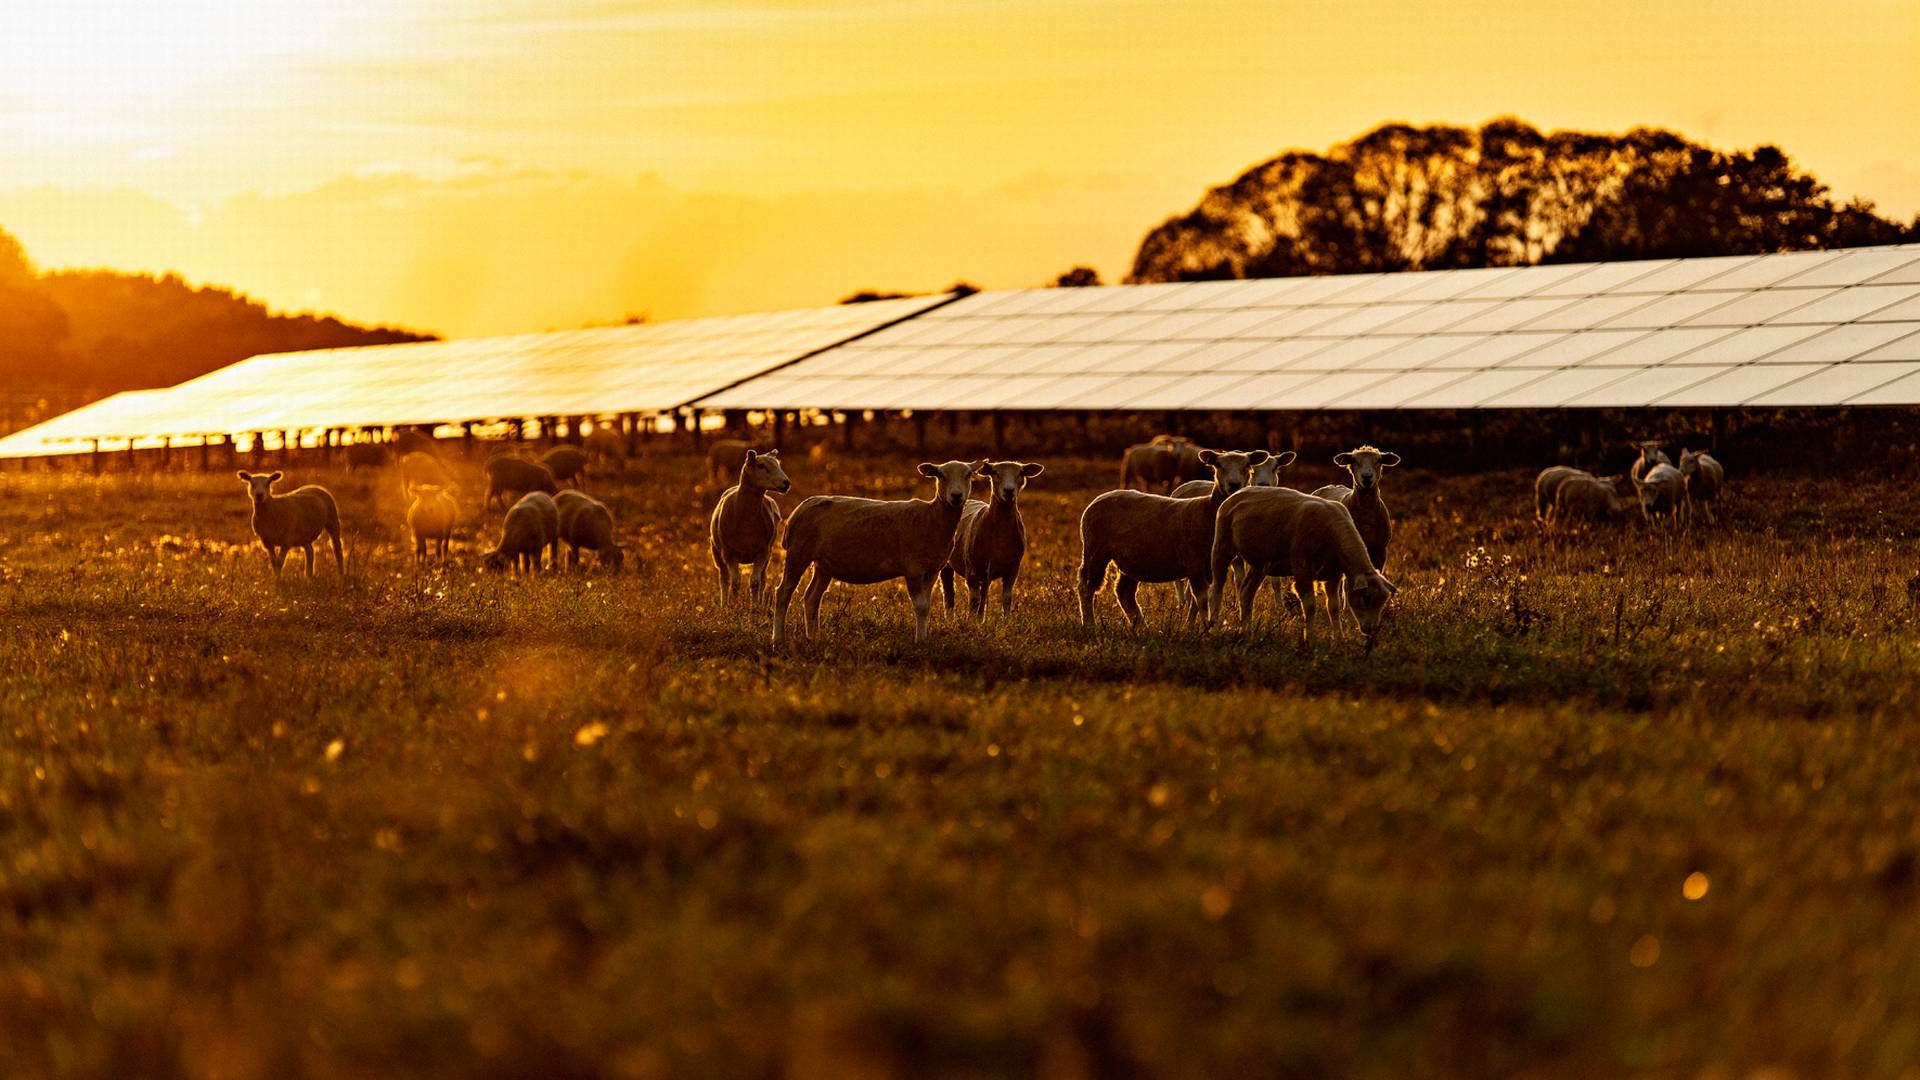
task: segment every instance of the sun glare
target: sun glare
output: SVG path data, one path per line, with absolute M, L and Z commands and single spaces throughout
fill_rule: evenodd
M 151 0 L 17 0 L 8 6 L 6 33 L 0 35 L 0 99 L 28 100 L 48 107 L 94 109 L 126 107 L 228 76 L 252 66 L 312 50 L 327 6 L 294 0 L 179 0 L 166 4 Z

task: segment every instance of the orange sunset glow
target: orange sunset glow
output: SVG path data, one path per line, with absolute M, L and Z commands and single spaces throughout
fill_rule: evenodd
M 1037 285 L 1079 262 L 1121 278 L 1143 233 L 1245 167 L 1287 147 L 1323 148 L 1386 119 L 1473 124 L 1509 113 L 1549 129 L 1666 126 L 1720 147 L 1777 142 L 1844 199 L 1860 195 L 1902 220 L 1920 210 L 1920 8 L 1893 0 L 1827 3 L 1469 2 L 1443 5 L 1081 2 L 613 2 L 609 0 L 369 0 L 339 5 L 277 0 L 27 0 L 10 6 L 0 60 L 0 219 L 41 265 L 167 271 L 240 289 L 273 305 L 459 336 L 576 325 L 643 313 L 662 318 L 825 303 L 859 288 L 934 289 L 960 278 L 991 287 Z

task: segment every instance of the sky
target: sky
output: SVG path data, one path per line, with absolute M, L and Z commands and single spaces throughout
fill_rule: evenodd
M 1727 149 L 1778 143 L 1843 198 L 1862 195 L 1903 220 L 1920 212 L 1920 0 L 1664 0 L 1450 0 L 1446 3 L 1069 0 L 720 0 L 352 0 L 8 0 L 0 74 L 0 219 L 43 267 L 110 266 L 233 286 L 284 310 L 315 310 L 460 336 L 825 304 L 860 288 L 935 290 L 961 278 L 989 288 L 1040 285 L 1077 263 L 1119 279 L 1144 232 L 1249 166 L 1288 148 L 1322 149 L 1389 120 L 1475 124 L 1513 114 L 1547 129 L 1664 126 Z

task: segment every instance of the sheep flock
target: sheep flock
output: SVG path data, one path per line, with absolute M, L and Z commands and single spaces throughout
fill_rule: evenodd
M 1172 583 L 1191 627 L 1209 629 L 1221 622 L 1231 592 L 1238 626 L 1253 627 L 1260 588 L 1272 580 L 1278 611 L 1298 616 L 1300 644 L 1310 646 L 1317 621 L 1335 638 L 1355 631 L 1371 651 L 1398 587 L 1385 575 L 1393 528 L 1383 478 L 1401 457 L 1368 444 L 1332 457 L 1350 482 L 1302 491 L 1284 484 L 1295 453 L 1206 449 L 1183 437 L 1160 435 L 1123 452 L 1120 486 L 1091 498 L 1079 517 L 1080 559 L 1075 578 L 1080 622 L 1096 626 L 1096 599 L 1115 568 L 1114 598 L 1131 628 L 1141 628 L 1140 584 Z M 708 519 L 709 548 L 722 610 L 741 606 L 740 568 L 749 568 L 745 608 L 770 619 L 773 646 L 790 645 L 792 596 L 805 583 L 798 629 L 808 638 L 820 633 L 819 605 L 831 585 L 903 582 L 914 614 L 916 640 L 927 639 L 936 580 L 951 614 L 962 582 L 972 620 L 986 619 L 989 591 L 998 583 L 1002 617 L 1011 616 L 1028 538 L 1018 496 L 1046 470 L 1039 462 L 982 459 L 918 465 L 927 497 L 888 499 L 826 494 L 809 496 L 787 513 L 778 498 L 794 487 L 777 449 L 722 439 L 707 454 L 708 475 L 721 490 Z M 579 488 L 591 471 L 587 452 L 564 444 L 538 459 L 502 452 L 485 460 L 479 514 L 504 510 L 496 543 L 478 554 L 481 571 L 536 573 L 563 569 L 581 569 L 580 551 L 595 552 L 597 567 L 618 574 L 626 561 L 612 509 Z M 1713 507 L 1725 491 L 1725 469 L 1711 453 L 1682 448 L 1677 467 L 1657 442 L 1644 441 L 1628 474 L 1598 476 L 1564 464 L 1541 470 L 1534 484 L 1534 518 L 1551 535 L 1634 521 L 1651 530 L 1679 530 L 1715 520 Z M 339 511 L 332 493 L 314 484 L 276 495 L 283 473 L 242 472 L 256 534 L 277 577 L 290 550 L 301 549 L 311 578 L 316 541 L 330 540 L 338 574 L 347 574 Z M 405 518 L 419 564 L 446 563 L 463 510 L 453 472 L 427 447 L 402 454 L 350 453 L 349 469 L 397 466 L 407 504 Z M 989 487 L 985 500 L 971 497 L 981 481 Z

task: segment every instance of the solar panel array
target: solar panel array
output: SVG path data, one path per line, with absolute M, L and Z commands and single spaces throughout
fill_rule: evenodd
M 156 446 L 161 438 L 196 441 L 201 435 L 441 423 L 521 417 L 598 415 L 671 410 L 713 391 L 947 301 L 946 295 L 812 309 L 481 339 L 322 350 L 258 356 L 168 389 L 114 397 L 0 441 L 0 457 L 73 452 L 98 438 L 118 446 L 131 436 Z
M 982 293 L 700 401 L 718 408 L 941 409 L 1383 409 L 1795 405 L 1920 403 L 1920 245 L 1842 251 L 1535 267 Z

